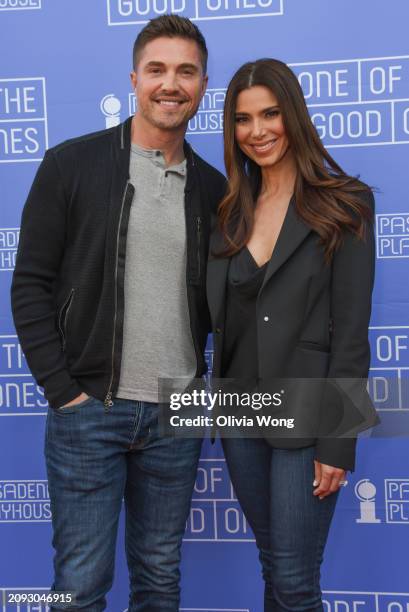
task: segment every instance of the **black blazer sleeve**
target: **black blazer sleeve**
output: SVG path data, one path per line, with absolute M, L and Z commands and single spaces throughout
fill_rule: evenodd
M 343 243 L 334 256 L 332 264 L 331 307 L 331 315 L 333 322 L 333 328 L 331 344 L 331 354 L 328 378 L 367 378 L 370 362 L 370 350 L 368 338 L 368 329 L 371 312 L 371 299 L 374 280 L 375 256 L 375 240 L 373 223 L 368 223 L 366 229 L 366 240 L 360 240 L 350 232 L 346 232 Z M 325 464 L 353 471 L 355 466 L 355 456 L 356 438 L 320 438 L 316 446 L 316 459 Z M 370 189 L 362 196 L 374 212 L 374 198 Z
M 67 203 L 64 191 L 62 178 L 53 153 L 51 149 L 46 154 L 38 170 L 23 211 L 19 244 L 11 291 L 13 317 L 20 343 L 30 369 L 38 384 L 44 387 L 46 398 L 61 406 L 81 394 L 81 389 L 69 373 L 56 324 L 56 310 L 53 293 L 55 280 L 59 270 L 65 246 Z

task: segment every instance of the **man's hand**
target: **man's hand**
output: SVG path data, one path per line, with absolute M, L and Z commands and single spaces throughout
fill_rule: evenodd
M 314 460 L 315 470 L 315 479 L 313 485 L 315 487 L 313 495 L 322 499 L 337 491 L 346 481 L 346 471 L 340 468 L 333 467 Z
M 84 392 L 81 393 L 81 394 L 69 402 L 70 403 L 64 404 L 63 408 L 64 407 L 66 407 L 78 404 L 86 400 L 89 396 Z

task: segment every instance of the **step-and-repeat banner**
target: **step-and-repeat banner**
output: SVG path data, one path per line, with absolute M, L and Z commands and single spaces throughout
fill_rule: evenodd
M 409 326 L 409 203 L 408 199 L 409 139 L 409 59 L 407 42 L 408 0 L 361 0 L 357 2 L 312 0 L 57 0 L 0 0 L 0 439 L 0 611 L 46 612 L 46 604 L 16 606 L 2 603 L 7 590 L 29 589 L 46 592 L 52 579 L 51 515 L 43 455 L 43 441 L 47 402 L 29 372 L 14 330 L 9 303 L 9 291 L 19 237 L 20 217 L 25 198 L 46 149 L 68 138 L 113 126 L 134 112 L 135 101 L 130 89 L 131 52 L 134 39 L 148 19 L 170 11 L 190 18 L 200 26 L 210 47 L 209 86 L 196 116 L 189 122 L 188 139 L 199 153 L 222 170 L 222 112 L 226 86 L 234 71 L 245 61 L 270 56 L 289 63 L 300 80 L 316 129 L 336 160 L 348 171 L 378 189 L 376 197 L 377 274 L 370 333 L 372 352 L 370 391 L 385 423 L 395 432 L 408 430 Z M 387 438 L 364 437 L 359 444 L 357 468 L 340 497 L 327 548 L 322 574 L 326 612 L 407 612 L 409 608 L 408 556 L 409 546 L 409 444 L 404 435 Z M 262 608 L 262 586 L 254 540 L 231 487 L 221 448 L 206 443 L 200 464 L 183 549 L 182 611 L 259 612 Z M 121 525 L 118 541 L 115 584 L 109 596 L 109 612 L 123 612 L 127 605 L 128 583 Z

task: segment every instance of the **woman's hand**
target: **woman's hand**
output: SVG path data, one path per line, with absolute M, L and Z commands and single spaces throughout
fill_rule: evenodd
M 346 481 L 346 471 L 340 468 L 333 467 L 314 460 L 315 472 L 315 479 L 313 485 L 315 487 L 313 495 L 322 499 L 337 491 Z

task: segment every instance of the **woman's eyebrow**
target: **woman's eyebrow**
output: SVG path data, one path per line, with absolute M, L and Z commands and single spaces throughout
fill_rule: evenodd
M 279 110 L 280 107 L 278 105 L 274 105 L 261 110 L 260 112 L 263 113 L 273 110 Z M 236 116 L 243 115 L 248 115 L 249 113 L 245 111 L 236 111 L 235 114 Z

